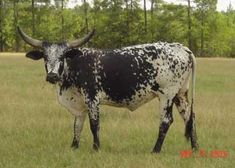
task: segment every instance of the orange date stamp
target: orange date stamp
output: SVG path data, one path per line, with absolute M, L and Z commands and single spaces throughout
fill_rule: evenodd
M 195 156 L 205 158 L 203 157 L 218 158 L 227 158 L 229 155 L 228 151 L 224 150 L 212 150 L 209 152 L 208 152 L 205 150 L 202 149 L 198 151 L 199 152 L 195 154 L 197 155 L 193 154 L 193 151 L 191 150 L 186 150 L 180 151 L 180 157 L 183 158 L 190 158 L 194 155 Z

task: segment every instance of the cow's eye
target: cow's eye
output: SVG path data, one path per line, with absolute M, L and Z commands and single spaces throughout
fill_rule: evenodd
M 64 62 L 62 61 L 60 61 L 59 71 L 59 75 L 61 75 L 63 71 Z
M 45 63 L 45 68 L 47 73 L 48 73 L 48 69 L 46 64 Z

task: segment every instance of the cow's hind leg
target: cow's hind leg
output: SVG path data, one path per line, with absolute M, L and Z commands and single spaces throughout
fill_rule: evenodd
M 198 148 L 196 132 L 195 121 L 195 115 L 193 111 L 191 110 L 193 110 L 190 106 L 188 99 L 188 90 L 182 91 L 182 90 L 175 96 L 174 100 L 174 104 L 175 103 L 178 110 L 185 123 L 185 136 L 187 140 L 191 140 L 191 143 L 192 149 L 197 150 Z
M 184 91 L 186 92 L 180 92 L 175 96 L 174 101 L 175 104 L 177 108 L 179 113 L 180 113 L 180 115 L 184 121 L 185 125 L 186 126 L 189 119 L 190 113 L 190 107 L 188 99 L 188 91 Z M 185 127 L 185 136 L 188 141 L 190 137 L 189 133 Z
M 158 138 L 153 150 L 154 153 L 159 153 L 161 150 L 162 145 L 164 141 L 165 137 L 170 126 L 173 122 L 172 108 L 173 104 L 173 99 L 169 99 L 165 97 L 160 97 L 160 106 L 161 118 L 159 130 Z
M 98 151 L 99 147 L 100 147 L 99 134 L 100 125 L 99 120 L 99 108 L 97 107 L 92 107 L 94 108 L 89 108 L 89 111 L 88 116 L 89 114 L 90 129 L 93 135 L 93 149 L 97 151 Z
M 84 123 L 86 116 L 86 112 L 82 112 L 82 113 L 79 114 L 81 115 L 75 116 L 74 125 L 74 136 L 73 141 L 71 147 L 77 149 L 79 146 L 81 132 L 83 128 Z

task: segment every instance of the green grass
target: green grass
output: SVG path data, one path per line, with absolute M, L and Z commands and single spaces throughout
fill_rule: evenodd
M 124 109 L 105 106 L 101 108 L 101 129 L 100 133 L 101 149 L 98 153 L 92 150 L 92 137 L 88 125 L 88 120 L 86 120 L 84 129 L 82 133 L 80 150 L 72 150 L 70 147 L 73 135 L 73 116 L 64 108 L 57 103 L 55 87 L 45 82 L 45 75 L 44 66 L 42 61 L 34 61 L 24 58 L 22 54 L 0 54 L 0 168 L 60 168 L 64 167 L 81 168 L 87 168 L 92 167 L 99 168 L 114 168 L 118 167 L 123 168 L 142 168 L 191 167 L 195 168 L 204 167 L 208 168 L 221 167 L 234 167 L 235 161 L 235 132 L 234 128 L 235 118 L 235 60 L 229 59 L 197 59 L 197 65 L 196 100 L 195 107 L 198 136 L 200 148 L 207 152 L 208 157 L 200 157 L 197 152 L 192 158 L 180 158 L 180 151 L 190 149 L 190 144 L 186 142 L 184 135 L 184 127 L 183 122 L 175 108 L 174 110 L 174 121 L 168 133 L 160 155 L 151 154 L 150 152 L 155 144 L 159 123 L 159 118 L 158 101 L 154 100 L 143 106 L 134 112 L 130 112 Z M 213 150 L 226 150 L 230 155 L 226 158 L 211 158 L 209 153 Z

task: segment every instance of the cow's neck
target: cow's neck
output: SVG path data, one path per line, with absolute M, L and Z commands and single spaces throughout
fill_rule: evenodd
M 69 69 L 67 64 L 65 60 L 64 67 L 64 71 L 61 78 L 60 82 L 58 82 L 58 85 L 57 90 L 60 92 L 57 92 L 61 95 L 63 91 L 68 89 L 69 88 L 73 85 L 73 82 L 71 78 L 70 80 L 69 73 Z

